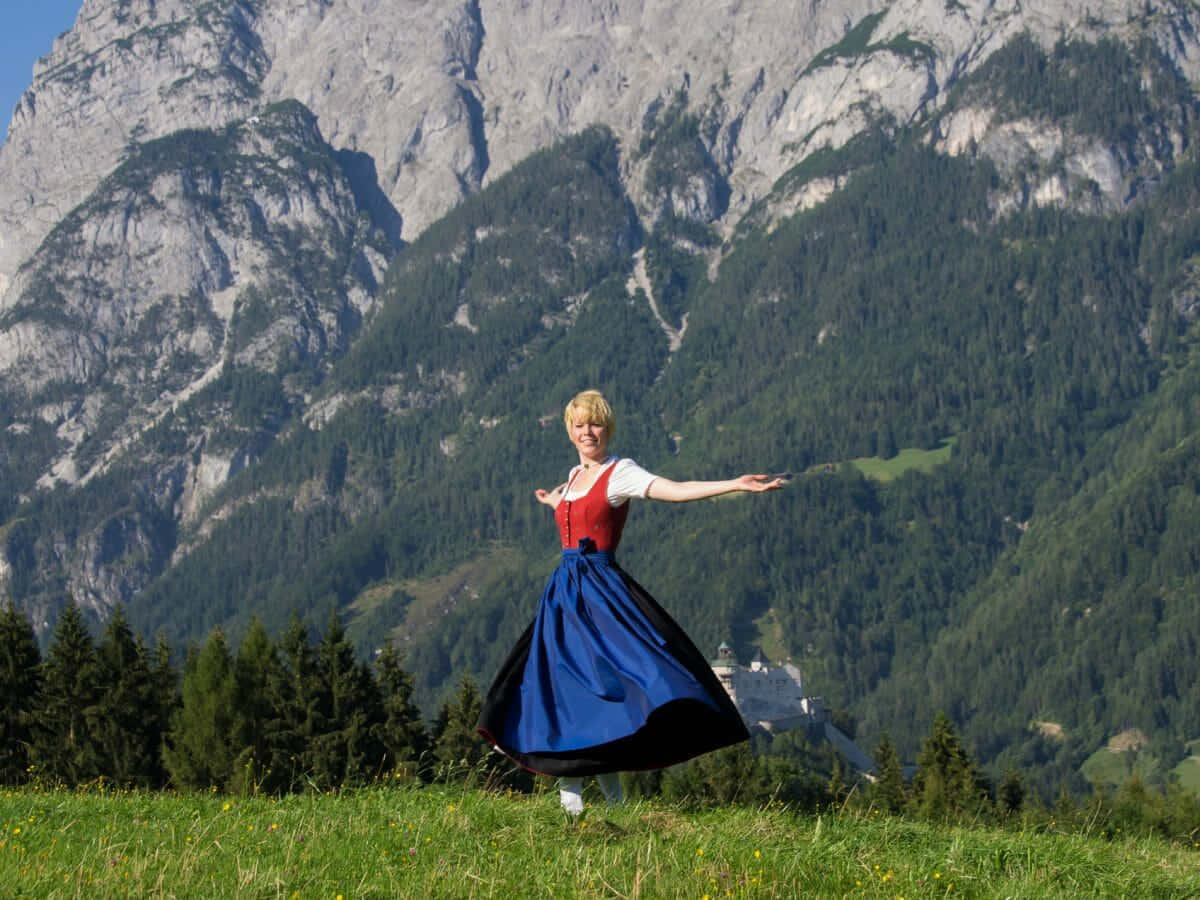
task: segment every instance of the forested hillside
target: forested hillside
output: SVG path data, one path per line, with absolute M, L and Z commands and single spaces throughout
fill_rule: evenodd
M 582 387 L 603 388 L 620 415 L 613 449 L 670 478 L 724 477 L 745 471 L 796 471 L 789 488 L 751 502 L 737 497 L 681 506 L 638 504 L 628 526 L 621 559 L 706 649 L 728 639 L 744 659 L 761 643 L 791 655 L 812 689 L 855 718 L 865 747 L 887 731 L 908 761 L 938 709 L 947 710 L 986 765 L 1033 771 L 1047 789 L 1075 778 L 1082 761 L 1121 728 L 1142 728 L 1168 770 L 1200 734 L 1197 671 L 1200 501 L 1198 275 L 1200 186 L 1195 95 L 1153 46 L 1065 43 L 1048 52 L 1021 38 L 965 80 L 940 112 L 906 124 L 884 117 L 840 149 L 813 153 L 729 234 L 675 209 L 672 191 L 702 181 L 719 206 L 727 192 L 685 101 L 657 111 L 645 147 L 622 147 L 610 131 L 596 126 L 527 159 L 395 253 L 375 304 L 353 339 L 321 365 L 296 354 L 269 371 L 230 363 L 204 393 L 180 403 L 137 440 L 132 458 L 167 459 L 215 408 L 224 416 L 211 441 L 247 451 L 247 464 L 188 522 L 161 521 L 162 543 L 142 548 L 156 576 L 126 604 L 130 623 L 181 648 L 220 626 L 235 640 L 256 616 L 275 634 L 296 614 L 318 629 L 336 612 L 364 656 L 395 640 L 428 712 L 467 674 L 485 683 L 529 620 L 557 551 L 552 522 L 531 491 L 557 483 L 572 460 L 560 423 L 562 403 Z M 162 516 L 152 499 L 168 478 L 124 468 L 32 498 L 2 529 L 10 560 L 52 557 L 51 520 L 70 534 L 110 523 L 116 548 L 128 523 Z M 1000 160 L 980 150 L 950 155 L 939 147 L 954 115 L 985 104 L 998 120 L 1050 122 L 1117 152 L 1128 164 L 1127 203 L 1114 209 L 1060 158 Z M 954 448 L 943 465 L 888 481 L 866 477 L 852 460 L 946 446 Z M 66 590 L 27 567 L 9 585 L 24 605 L 52 607 Z M 621 178 L 630 165 L 645 173 L 645 192 L 665 198 L 658 217 L 639 218 Z M 1028 202 L 1037 185 L 1057 178 L 1080 202 L 1047 206 Z M 632 276 L 642 249 L 654 305 Z M 820 202 L 799 202 L 827 182 L 839 186 Z

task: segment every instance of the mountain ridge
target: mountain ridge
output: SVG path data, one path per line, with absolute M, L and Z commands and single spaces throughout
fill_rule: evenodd
M 996 573 L 1058 512 L 1112 542 L 1083 493 L 1124 481 L 1097 449 L 1169 414 L 1156 400 L 1162 371 L 1195 340 L 1194 216 L 1197 65 L 1191 6 L 1059 5 L 1036 14 L 985 4 L 822 4 L 807 12 L 758 4 L 466 4 L 444 7 L 259 1 L 88 3 L 37 74 L 0 156 L 0 582 L 46 633 L 68 597 L 103 619 L 119 602 L 139 626 L 186 644 L 218 625 L 235 632 L 255 615 L 277 628 L 297 609 L 319 627 L 337 609 L 364 653 L 405 619 L 411 586 L 505 550 L 409 651 L 426 704 L 462 673 L 484 674 L 521 628 L 539 583 L 548 531 L 528 496 L 565 463 L 556 423 L 562 400 L 581 387 L 601 384 L 623 412 L 621 442 L 669 477 L 719 477 L 738 467 L 792 469 L 955 441 L 951 463 L 880 486 L 847 472 L 801 481 L 760 508 L 706 503 L 677 516 L 648 507 L 631 524 L 631 570 L 653 573 L 700 644 L 746 643 L 769 609 L 837 703 L 859 710 L 865 727 L 914 740 L 937 697 L 962 715 L 992 761 L 1029 751 L 1052 772 L 1078 768 L 1080 745 L 1038 757 L 1011 716 L 993 727 L 956 687 L 979 683 L 949 670 L 972 615 L 989 624 L 1014 587 Z M 1193 514 L 1166 492 L 1137 502 L 1183 511 L 1161 528 L 1172 547 Z M 1157 740 L 1195 737 L 1188 717 L 1144 725 Z M 1113 722 L 1100 714 L 1065 724 L 1092 741 Z

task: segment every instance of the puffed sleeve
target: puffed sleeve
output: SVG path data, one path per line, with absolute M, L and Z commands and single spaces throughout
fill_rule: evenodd
M 608 485 L 607 498 L 610 505 L 616 507 L 626 502 L 631 498 L 644 498 L 649 487 L 657 476 L 645 470 L 630 458 L 621 458 L 614 466 Z

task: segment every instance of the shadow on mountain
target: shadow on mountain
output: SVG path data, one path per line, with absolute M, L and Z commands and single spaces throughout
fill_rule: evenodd
M 333 151 L 337 161 L 346 175 L 357 203 L 366 210 L 373 224 L 381 230 L 394 250 L 399 250 L 404 245 L 401 237 L 403 220 L 401 215 L 380 188 L 374 159 L 367 153 L 345 149 Z

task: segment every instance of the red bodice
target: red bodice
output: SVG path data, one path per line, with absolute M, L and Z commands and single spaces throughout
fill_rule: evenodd
M 563 549 L 575 549 L 581 539 L 588 538 L 597 550 L 615 552 L 620 541 L 622 532 L 629 510 L 628 501 L 617 507 L 612 507 L 607 500 L 608 484 L 616 462 L 608 464 L 584 496 L 574 500 L 562 499 L 554 509 Z

